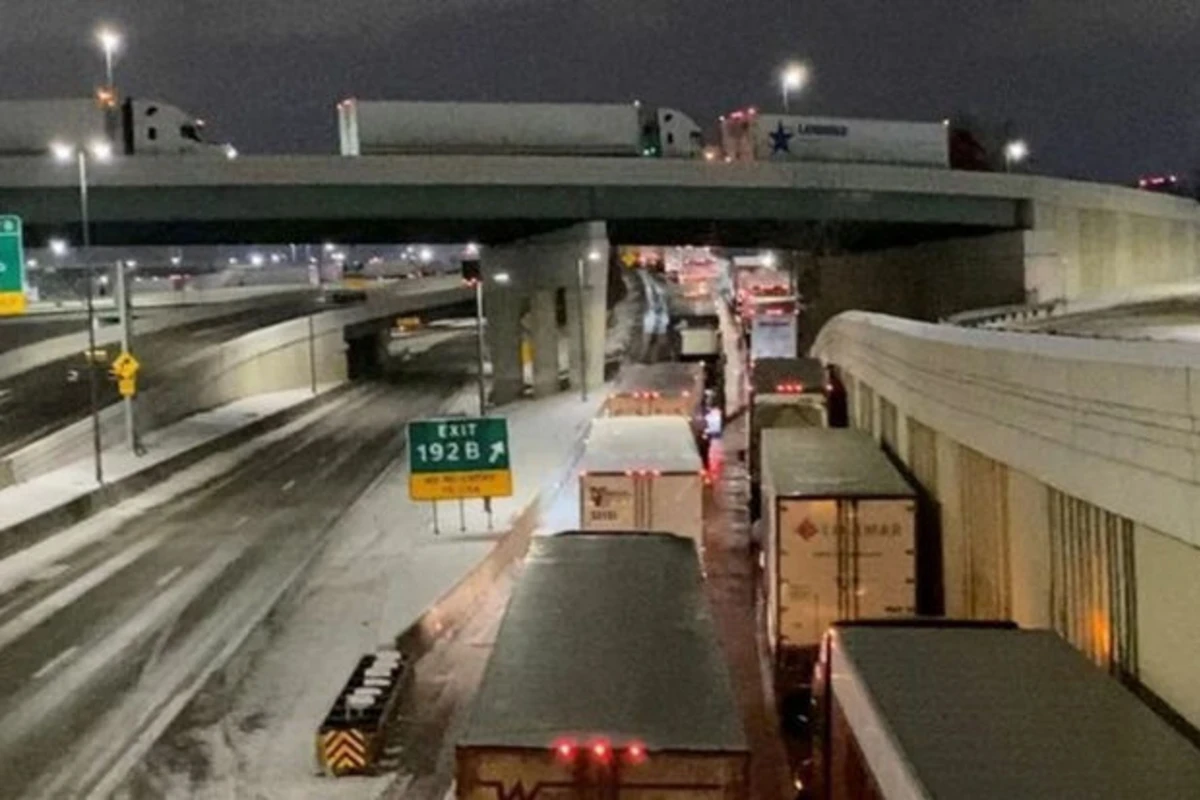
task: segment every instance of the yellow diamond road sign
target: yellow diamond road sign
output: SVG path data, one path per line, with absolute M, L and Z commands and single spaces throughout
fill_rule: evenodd
M 112 373 L 121 379 L 126 380 L 133 379 L 136 375 L 140 368 L 140 364 L 134 356 L 126 351 L 122 351 L 122 353 L 115 359 L 110 368 Z

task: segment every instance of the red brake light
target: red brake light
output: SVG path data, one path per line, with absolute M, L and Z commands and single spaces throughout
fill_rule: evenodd
M 627 754 L 630 761 L 634 763 L 640 763 L 644 761 L 646 757 L 646 751 L 644 746 L 638 742 L 630 743 L 627 749 Z
M 563 760 L 573 760 L 576 748 L 574 744 L 570 742 L 561 742 L 555 747 L 555 751 L 558 757 Z
M 597 741 L 592 745 L 591 749 L 594 756 L 598 759 L 603 760 L 607 760 L 610 754 L 610 749 L 608 743 L 604 741 Z

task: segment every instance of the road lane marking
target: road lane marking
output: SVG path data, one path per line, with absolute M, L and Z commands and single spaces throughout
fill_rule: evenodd
M 41 678 L 48 674 L 78 651 L 78 645 L 74 645 L 61 653 L 43 666 L 33 674 L 32 678 L 36 680 Z
M 234 523 L 232 527 L 233 530 L 237 530 L 247 523 L 251 518 L 247 515 L 243 515 L 237 519 Z
M 292 479 L 285 483 L 282 488 L 282 492 L 288 492 L 294 487 L 296 483 L 296 479 Z
M 21 613 L 0 627 L 0 649 L 6 647 L 44 622 L 59 611 L 69 606 L 94 588 L 100 585 L 167 539 L 168 533 L 164 532 L 133 545 Z
M 167 584 L 182 572 L 183 568 L 182 566 L 178 566 L 173 569 L 156 580 L 155 583 L 156 587 L 161 588 Z

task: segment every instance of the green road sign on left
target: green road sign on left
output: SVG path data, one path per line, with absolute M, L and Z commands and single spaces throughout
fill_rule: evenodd
M 0 316 L 21 314 L 25 312 L 26 305 L 25 284 L 25 265 L 23 247 L 23 235 L 21 219 L 13 215 L 0 215 Z

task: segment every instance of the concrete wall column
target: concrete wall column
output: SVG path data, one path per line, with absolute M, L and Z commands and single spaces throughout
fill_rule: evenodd
M 558 389 L 558 343 L 559 339 L 556 315 L 555 290 L 538 290 L 531 295 L 531 325 L 533 356 L 533 387 L 535 396 L 542 397 L 554 394 Z
M 595 247 L 589 252 L 599 257 L 590 259 L 586 253 L 574 266 L 576 280 L 567 289 L 567 316 L 569 343 L 571 384 L 576 389 L 586 384 L 588 389 L 603 385 L 607 320 L 607 279 L 608 257 L 607 247 Z M 581 365 L 586 362 L 586 376 L 581 375 Z M 582 264 L 582 292 L 579 285 Z
M 492 366 L 492 402 L 498 404 L 508 403 L 520 397 L 523 386 L 523 377 L 520 353 L 521 347 L 521 298 L 516 292 L 500 289 L 490 289 L 485 298 L 486 330 L 489 354 Z
M 552 391 L 557 382 L 558 364 L 557 340 L 565 333 L 569 336 L 572 382 L 577 388 L 580 384 L 581 340 L 586 342 L 588 386 L 597 386 L 603 382 L 606 323 L 607 270 L 609 249 L 605 222 L 590 222 L 505 244 L 486 247 L 481 256 L 486 289 L 485 309 L 489 322 L 489 339 L 493 344 L 493 356 L 497 398 L 517 396 L 521 386 L 500 388 L 499 382 L 521 374 L 519 357 L 502 369 L 501 359 L 506 358 L 509 344 L 516 353 L 519 347 L 519 299 L 530 298 L 533 310 L 535 377 L 539 392 Z M 555 295 L 558 290 L 565 290 L 568 319 L 566 332 L 557 329 Z M 513 320 L 493 326 L 493 311 L 513 315 Z M 579 288 L 579 266 L 584 265 L 582 303 Z M 585 336 L 580 337 L 581 319 Z

